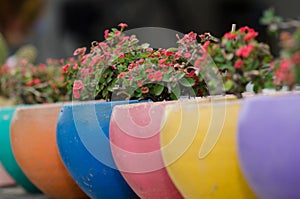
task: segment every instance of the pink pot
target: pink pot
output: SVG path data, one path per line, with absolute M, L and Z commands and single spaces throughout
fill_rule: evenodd
M 3 187 L 12 186 L 16 185 L 14 180 L 9 176 L 2 166 L 1 162 L 0 165 L 0 187 Z
M 171 180 L 165 168 L 160 149 L 160 129 L 165 106 L 167 104 L 174 103 L 172 102 L 163 102 L 155 103 L 150 102 L 146 103 L 142 103 L 116 106 L 112 113 L 110 124 L 110 138 L 113 157 L 119 170 L 127 182 L 139 197 L 144 199 L 161 198 L 182 199 L 181 195 Z

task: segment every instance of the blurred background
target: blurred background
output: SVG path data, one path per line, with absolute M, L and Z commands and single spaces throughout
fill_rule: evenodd
M 247 25 L 255 29 L 260 33 L 258 40 L 271 44 L 276 55 L 276 44 L 275 39 L 268 35 L 265 27 L 259 24 L 259 20 L 264 10 L 270 7 L 275 8 L 277 14 L 287 18 L 296 18 L 299 16 L 300 0 L 208 0 L 204 1 L 200 0 L 116 0 L 109 1 L 105 0 L 48 0 L 40 17 L 34 23 L 31 31 L 22 44 L 31 43 L 35 45 L 39 53 L 38 58 L 38 62 L 44 62 L 46 58 L 61 58 L 71 56 L 74 50 L 79 47 L 88 46 L 93 41 L 102 41 L 104 30 L 116 26 L 121 22 L 129 24 L 129 29 L 141 27 L 160 27 L 172 29 L 184 33 L 194 31 L 198 33 L 209 32 L 218 37 L 222 36 L 224 33 L 230 31 L 232 23 L 236 23 L 238 27 Z M 11 48 L 11 53 L 15 49 Z

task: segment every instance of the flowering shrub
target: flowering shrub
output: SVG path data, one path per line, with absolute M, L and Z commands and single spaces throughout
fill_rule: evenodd
M 0 94 L 7 98 L 14 99 L 16 104 L 27 104 L 46 103 L 50 103 L 60 101 L 65 101 L 69 99 L 67 94 L 67 90 L 64 83 L 64 78 L 60 69 L 58 66 L 62 64 L 56 60 L 48 60 L 47 64 L 34 65 L 29 63 L 25 60 L 19 60 L 15 67 L 11 67 L 7 65 L 3 65 L 0 69 Z
M 225 92 L 229 94 L 234 94 L 238 97 L 242 97 L 242 94 L 246 89 L 247 84 L 252 83 L 254 92 L 258 92 L 267 87 L 273 87 L 272 83 L 273 73 L 270 64 L 273 58 L 269 50 L 269 46 L 263 43 L 259 43 L 256 39 L 258 33 L 253 29 L 246 26 L 239 29 L 238 30 L 225 33 L 219 42 L 214 42 L 206 41 L 206 47 L 207 51 L 212 58 L 223 78 Z M 199 37 L 205 38 L 205 34 Z
M 285 21 L 280 17 L 274 15 L 274 10 L 267 10 L 264 14 L 262 21 L 264 24 L 268 25 L 269 30 L 276 33 L 280 36 L 280 46 L 281 48 L 280 53 L 280 57 L 273 62 L 272 66 L 275 71 L 274 83 L 278 89 L 285 85 L 291 90 L 300 85 L 300 21 L 294 20 Z M 286 30 L 293 31 L 292 34 Z
M 190 52 L 185 52 L 181 49 L 151 49 L 148 44 L 140 44 L 135 35 L 127 36 L 122 31 L 128 26 L 125 24 L 119 24 L 120 30 L 113 28 L 111 31 L 105 30 L 105 41 L 99 43 L 93 42 L 90 52 L 86 53 L 86 47 L 75 50 L 74 55 L 78 57 L 78 61 L 72 65 L 67 64 L 62 67 L 64 73 L 65 79 L 68 83 L 69 90 L 72 90 L 74 98 L 83 100 L 90 99 L 103 99 L 107 100 L 122 99 L 150 99 L 154 101 L 169 100 L 178 99 L 181 95 L 192 96 L 203 96 L 208 94 L 207 88 L 203 79 L 201 78 L 199 70 L 196 70 L 189 61 L 191 55 Z M 191 34 L 185 36 L 184 40 L 191 39 Z M 192 42 L 196 42 L 195 36 Z

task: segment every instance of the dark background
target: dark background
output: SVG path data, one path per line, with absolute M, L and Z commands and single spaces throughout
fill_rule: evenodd
M 103 34 L 104 30 L 117 26 L 120 22 L 124 22 L 128 24 L 130 29 L 142 27 L 161 27 L 171 29 L 183 33 L 194 31 L 198 33 L 209 32 L 218 37 L 222 36 L 224 33 L 230 31 L 232 23 L 236 23 L 238 27 L 246 25 L 256 29 L 260 34 L 258 38 L 259 40 L 270 44 L 275 54 L 277 46 L 275 39 L 266 33 L 266 28 L 258 23 L 264 9 L 271 7 L 275 8 L 277 14 L 287 18 L 297 18 L 300 14 L 300 0 L 208 0 L 204 1 L 200 0 L 48 0 L 48 4 L 43 16 L 39 20 L 34 27 L 34 31 L 28 41 L 34 43 L 39 51 L 39 61 L 43 62 L 47 57 L 56 58 L 61 58 L 71 56 L 73 51 L 78 47 L 87 46 L 93 41 L 99 41 L 103 40 Z

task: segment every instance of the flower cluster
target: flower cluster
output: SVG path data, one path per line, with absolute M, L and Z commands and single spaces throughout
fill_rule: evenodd
M 49 59 L 46 64 L 33 65 L 25 59 L 18 61 L 14 67 L 8 65 L 4 65 L 0 67 L 0 95 L 10 99 L 14 99 L 15 104 L 28 104 L 47 103 L 51 103 L 61 101 L 65 101 L 69 99 L 67 94 L 67 90 L 64 83 L 64 78 L 61 71 L 60 72 L 59 67 L 64 61 L 53 60 Z
M 280 57 L 273 62 L 272 66 L 275 71 L 274 85 L 279 89 L 283 86 L 287 86 L 291 90 L 300 85 L 300 21 L 294 20 L 285 21 L 280 17 L 276 16 L 273 9 L 265 11 L 263 20 L 261 21 L 268 26 L 269 30 L 274 32 L 280 35 Z M 293 31 L 292 33 L 286 30 Z
M 254 92 L 258 92 L 267 87 L 272 87 L 272 83 L 273 73 L 270 64 L 273 58 L 269 50 L 269 46 L 263 43 L 259 43 L 255 38 L 259 35 L 254 29 L 247 27 L 242 27 L 236 31 L 226 32 L 219 42 L 210 42 L 207 48 L 207 50 L 217 67 L 223 79 L 225 92 L 230 94 L 234 94 L 239 97 L 241 97 L 243 92 L 245 92 L 247 84 L 252 84 Z
M 121 23 L 119 26 L 120 30 L 114 28 L 110 31 L 106 30 L 104 34 L 105 41 L 99 42 L 93 42 L 90 52 L 87 53 L 87 48 L 85 47 L 75 50 L 74 55 L 78 57 L 77 61 L 72 64 L 64 65 L 62 68 L 65 79 L 68 83 L 68 89 L 73 91 L 73 98 L 82 100 L 91 99 L 117 100 L 122 99 L 150 99 L 154 101 L 171 100 L 178 99 L 181 95 L 190 96 L 203 96 L 208 94 L 203 78 L 200 77 L 200 73 L 195 69 L 189 61 L 191 54 L 189 51 L 183 52 L 181 48 L 167 49 L 151 49 L 148 43 L 140 44 L 135 35 L 126 36 L 123 31 L 127 24 Z M 191 38 L 191 34 L 185 36 L 181 41 L 186 41 L 195 42 L 195 38 Z

